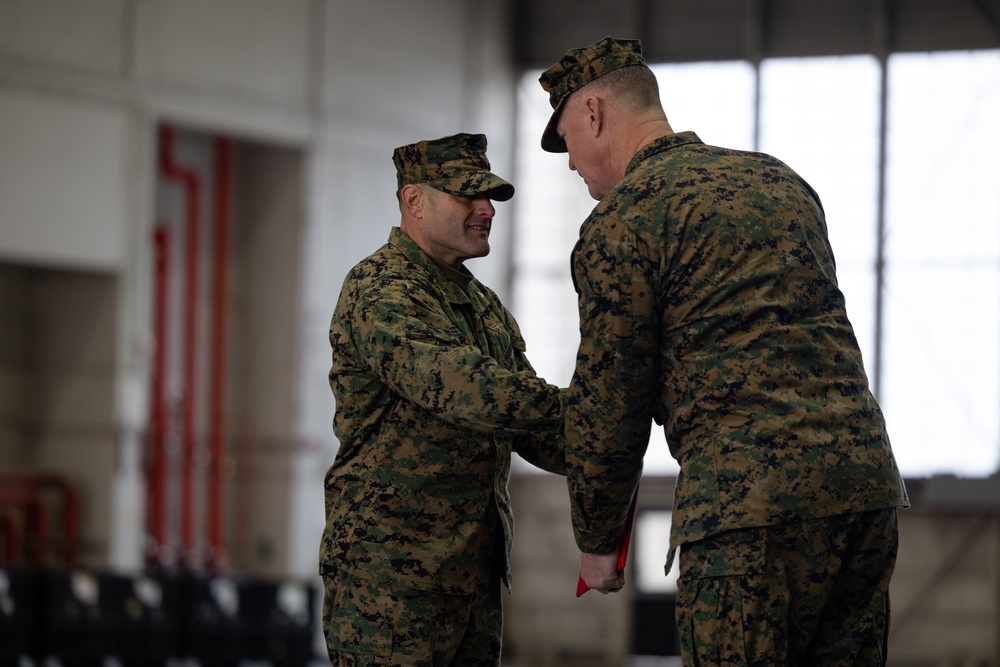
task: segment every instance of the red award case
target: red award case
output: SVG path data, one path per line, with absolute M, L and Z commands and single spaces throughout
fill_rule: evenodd
M 633 527 L 638 491 L 638 484 L 629 507 L 624 528 L 619 540 L 617 570 L 624 570 L 626 566 Z M 581 576 L 579 576 L 577 585 L 576 596 L 579 597 L 590 589 Z

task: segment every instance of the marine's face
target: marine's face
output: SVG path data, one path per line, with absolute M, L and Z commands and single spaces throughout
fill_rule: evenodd
M 604 163 L 600 151 L 600 143 L 594 132 L 594 117 L 586 102 L 586 97 L 578 94 L 574 94 L 566 101 L 555 130 L 565 143 L 569 159 L 569 168 L 577 173 L 584 181 L 592 198 L 599 201 L 613 188 L 614 183 L 609 184 L 603 175 Z
M 427 198 L 427 210 L 422 222 L 424 241 L 427 247 L 423 248 L 427 253 L 439 261 L 456 268 L 466 259 L 485 256 L 490 252 L 489 237 L 495 209 L 490 199 L 485 196 L 471 198 L 452 195 L 427 186 L 423 189 Z

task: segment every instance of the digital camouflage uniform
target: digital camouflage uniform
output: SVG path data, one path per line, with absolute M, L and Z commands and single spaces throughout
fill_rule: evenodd
M 682 546 L 679 615 L 686 664 L 782 664 L 727 652 L 725 632 L 741 637 L 729 649 L 763 639 L 760 626 L 795 620 L 763 618 L 749 611 L 749 600 L 780 581 L 748 578 L 758 559 L 814 552 L 811 558 L 787 569 L 829 583 L 814 590 L 788 583 L 794 594 L 824 600 L 837 557 L 848 575 L 835 585 L 843 589 L 874 576 L 858 614 L 871 603 L 884 613 L 895 550 L 895 508 L 909 504 L 878 405 L 871 394 L 858 345 L 838 285 L 822 206 L 814 190 L 790 168 L 771 156 L 704 145 L 694 133 L 684 132 L 659 138 L 639 149 L 618 186 L 600 201 L 584 223 L 572 255 L 573 277 L 579 300 L 581 342 L 565 411 L 568 479 L 577 544 L 584 553 L 613 552 L 641 469 L 652 420 L 663 425 L 671 454 L 679 463 L 670 545 Z M 555 110 L 542 142 L 547 151 L 565 152 L 565 144 L 554 132 L 562 102 L 577 88 L 618 66 L 643 65 L 638 42 L 608 39 L 572 52 L 540 77 Z M 819 544 L 840 544 L 840 555 L 801 544 L 783 551 L 779 539 L 761 527 L 790 525 Z M 801 636 L 776 640 L 778 655 L 802 649 Z M 745 597 L 744 617 L 719 610 L 734 597 Z M 863 514 L 870 530 L 844 526 Z M 804 622 L 784 631 L 805 634 L 816 630 Z M 851 655 L 850 641 L 830 651 Z M 732 576 L 736 591 L 718 590 Z M 879 631 L 852 627 L 847 634 Z M 872 543 L 872 530 L 887 539 Z
M 387 244 L 354 267 L 346 278 L 329 330 L 333 356 L 329 379 L 337 402 L 334 429 L 341 446 L 325 481 L 327 523 L 321 544 L 320 567 L 327 584 L 324 624 L 335 665 L 422 665 L 421 658 L 409 654 L 413 646 L 430 643 L 436 655 L 434 665 L 494 665 L 499 656 L 501 623 L 499 591 L 501 580 L 508 585 L 513 520 L 507 487 L 512 450 L 544 469 L 564 474 L 559 389 L 537 378 L 525 356 L 525 344 L 516 322 L 493 291 L 482 285 L 463 266 L 460 271 L 435 261 L 399 228 L 392 228 Z M 483 135 L 459 135 L 395 150 L 399 184 L 426 182 L 448 193 L 510 199 L 514 188 L 488 171 Z M 471 649 L 455 644 L 467 632 L 483 659 L 462 653 Z

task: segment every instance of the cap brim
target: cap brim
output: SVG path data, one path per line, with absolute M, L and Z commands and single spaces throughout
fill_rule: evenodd
M 566 153 L 567 149 L 564 140 L 558 135 L 557 128 L 558 123 L 566 97 L 564 97 L 555 108 L 542 134 L 541 142 L 541 146 L 544 151 L 552 153 Z
M 514 195 L 515 190 L 513 185 L 506 182 L 485 193 L 493 200 L 498 201 L 509 201 Z
M 452 178 L 433 181 L 428 182 L 432 187 L 455 196 L 467 197 L 488 196 L 491 200 L 506 201 L 513 197 L 515 190 L 513 185 L 491 172 L 485 171 L 481 172 L 470 172 Z

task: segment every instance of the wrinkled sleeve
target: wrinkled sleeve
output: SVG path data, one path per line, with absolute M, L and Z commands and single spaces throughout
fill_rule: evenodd
M 562 476 L 566 476 L 566 458 L 564 445 L 565 441 L 557 432 L 550 434 L 532 434 L 515 441 L 513 450 L 529 463 L 543 470 Z
M 418 283 L 410 280 L 384 283 L 368 290 L 352 309 L 352 336 L 362 358 L 369 360 L 371 370 L 398 394 L 450 423 L 484 432 L 499 428 L 514 431 L 554 430 L 559 428 L 560 405 L 558 388 L 546 383 L 529 370 L 510 371 L 469 343 L 465 334 L 448 316 L 433 293 Z
M 543 470 L 562 476 L 566 476 L 566 439 L 561 430 L 557 432 L 546 432 L 526 434 L 515 439 L 513 449 L 517 453 L 529 463 Z M 560 390 L 560 396 L 564 400 L 567 395 L 567 390 Z
M 642 471 L 642 462 L 648 443 L 657 391 L 658 317 L 653 288 L 654 262 L 631 229 L 612 217 L 594 217 L 586 222 L 573 253 L 573 277 L 578 296 L 581 339 L 564 415 L 564 428 L 567 441 L 566 464 L 575 537 L 580 550 L 587 553 L 609 553 L 615 549 L 626 518 L 629 502 Z

